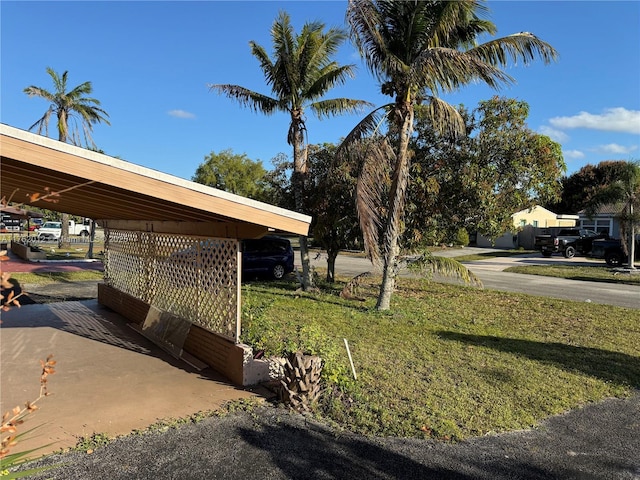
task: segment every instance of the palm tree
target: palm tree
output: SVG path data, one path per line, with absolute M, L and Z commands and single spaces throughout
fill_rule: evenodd
M 628 255 L 628 266 L 629 270 L 635 270 L 635 228 L 640 225 L 640 160 L 626 162 L 623 166 L 618 179 L 597 192 L 589 201 L 585 210 L 588 216 L 593 216 L 599 207 L 612 204 L 620 207 L 620 211 L 617 216 L 621 222 L 621 234 L 623 247 Z
M 440 132 L 464 133 L 464 123 L 456 109 L 438 97 L 442 93 L 448 93 L 472 82 L 481 81 L 494 88 L 514 80 L 500 68 L 510 61 L 522 60 L 525 65 L 539 55 L 547 63 L 556 58 L 556 50 L 530 33 L 523 32 L 477 45 L 476 40 L 480 34 L 494 34 L 497 30 L 493 23 L 479 17 L 486 9 L 481 0 L 431 1 L 349 0 L 346 16 L 354 42 L 369 69 L 381 84 L 381 92 L 392 97 L 395 101 L 376 109 L 363 119 L 345 139 L 341 151 L 349 153 L 353 145 L 359 145 L 354 151 L 361 151 L 363 139 L 375 131 L 377 140 L 376 147 L 368 149 L 363 167 L 364 174 L 358 189 L 358 211 L 368 254 L 383 265 L 383 275 L 377 306 L 379 310 L 388 310 L 398 270 L 399 239 L 402 233 L 403 218 L 410 167 L 409 141 L 413 133 L 414 107 L 424 103 L 431 121 Z M 386 194 L 387 201 L 381 205 L 382 194 Z
M 305 109 L 309 109 L 320 119 L 335 115 L 360 111 L 371 103 L 363 101 L 344 98 L 322 99 L 332 87 L 345 83 L 348 78 L 354 78 L 354 65 L 341 66 L 331 59 L 347 37 L 346 33 L 335 27 L 324 32 L 325 24 L 317 22 L 306 23 L 298 36 L 293 30 L 287 12 L 280 12 L 272 26 L 271 35 L 274 51 L 271 59 L 263 47 L 254 42 L 250 42 L 251 52 L 259 62 L 272 96 L 261 94 L 237 85 L 219 84 L 208 85 L 210 89 L 237 101 L 243 106 L 267 115 L 277 112 L 288 112 L 290 117 L 287 141 L 293 148 L 294 171 L 292 177 L 296 208 L 300 212 L 305 211 L 304 196 L 308 173 Z M 306 290 L 313 286 L 306 237 L 300 235 L 300 250 L 303 269 L 302 287 Z
M 96 146 L 91 137 L 93 125 L 102 122 L 111 125 L 107 119 L 108 115 L 104 110 L 99 107 L 100 103 L 97 99 L 84 96 L 92 93 L 92 82 L 84 82 L 67 92 L 67 80 L 68 74 L 67 70 L 61 76 L 48 66 L 46 70 L 51 77 L 54 85 L 53 93 L 41 87 L 31 86 L 24 89 L 24 93 L 31 97 L 40 97 L 51 103 L 43 116 L 28 129 L 32 130 L 37 127 L 38 134 L 42 134 L 43 129 L 48 137 L 48 124 L 53 113 L 57 116 L 58 140 L 66 143 L 69 139 L 73 145 L 81 146 L 80 131 L 74 116 L 79 115 L 86 147 L 95 149 Z M 74 128 L 69 132 L 69 122 L 74 121 Z
M 23 90 L 30 97 L 41 97 L 50 103 L 49 107 L 42 117 L 28 128 L 32 130 L 37 127 L 37 133 L 42 134 L 43 129 L 48 137 L 48 124 L 53 113 L 57 118 L 58 140 L 66 143 L 70 140 L 73 145 L 81 146 L 81 139 L 76 115 L 82 127 L 84 142 L 86 146 L 96 150 L 96 146 L 91 137 L 93 124 L 103 122 L 110 125 L 107 119 L 108 115 L 104 110 L 99 107 L 100 102 L 96 99 L 85 96 L 92 93 L 92 82 L 84 82 L 67 92 L 67 78 L 69 72 L 65 71 L 61 76 L 48 66 L 46 70 L 53 81 L 54 91 L 52 92 L 40 87 L 30 86 Z M 66 243 L 69 237 L 68 226 L 68 214 L 62 213 L 62 242 Z M 74 127 L 70 133 L 69 128 L 70 121 L 74 123 Z

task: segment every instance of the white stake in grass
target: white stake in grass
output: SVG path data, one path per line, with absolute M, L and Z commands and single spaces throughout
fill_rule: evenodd
M 351 367 L 354 379 L 357 380 L 357 376 L 352 358 L 350 350 L 347 339 L 345 338 L 344 337 L 344 341 Z

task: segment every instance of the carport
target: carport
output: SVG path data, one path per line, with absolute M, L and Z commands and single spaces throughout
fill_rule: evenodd
M 255 362 L 250 348 L 240 342 L 241 287 L 240 282 L 241 260 L 240 239 L 258 238 L 272 231 L 307 235 L 311 217 L 205 186 L 118 159 L 0 124 L 0 150 L 1 156 L 0 195 L 5 204 L 31 205 L 94 219 L 105 231 L 105 276 L 98 288 L 98 302 L 123 316 L 141 333 L 172 354 L 198 367 L 208 365 L 239 385 L 250 385 L 264 379 L 265 367 Z

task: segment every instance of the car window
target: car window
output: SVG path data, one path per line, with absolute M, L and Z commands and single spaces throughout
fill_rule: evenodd
M 279 239 L 263 238 L 265 239 L 247 240 L 244 241 L 244 251 L 248 253 L 285 253 L 288 249 L 289 245 L 288 241 L 278 240 Z

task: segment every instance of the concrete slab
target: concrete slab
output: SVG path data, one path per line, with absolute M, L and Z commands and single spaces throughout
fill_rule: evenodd
M 161 419 L 185 417 L 200 411 L 214 410 L 229 401 L 258 396 L 255 392 L 234 387 L 223 377 L 209 369 L 197 372 L 193 367 L 172 357 L 127 326 L 124 318 L 93 300 L 28 305 L 2 312 L 0 331 L 0 411 L 4 412 L 35 398 L 39 395 L 40 361 L 52 353 L 57 362 L 55 375 L 49 378 L 49 391 L 54 393 L 38 402 L 39 408 L 25 424 L 23 431 L 40 424 L 37 435 L 21 442 L 13 451 L 17 452 L 47 444 L 52 444 L 37 453 L 41 454 L 76 445 L 79 438 L 102 432 L 112 437 L 127 434 L 136 429 L 142 429 Z

